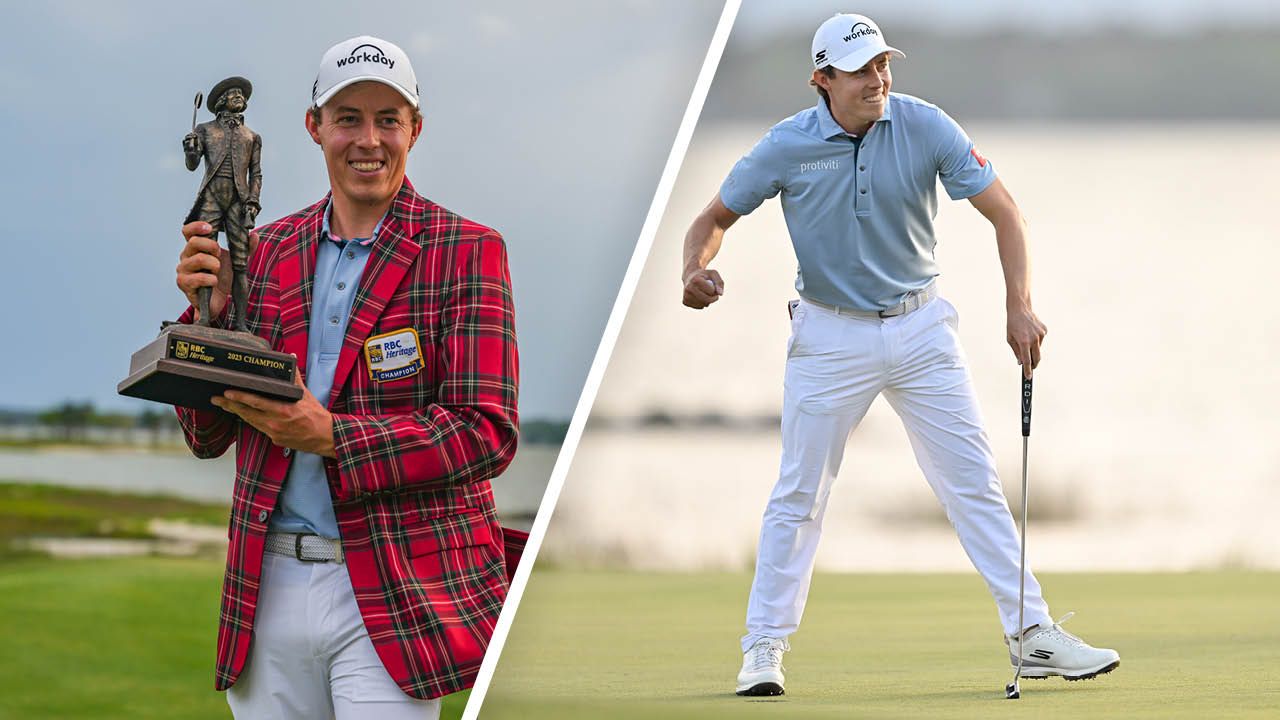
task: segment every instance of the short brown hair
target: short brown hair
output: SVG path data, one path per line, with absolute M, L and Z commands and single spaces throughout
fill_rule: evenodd
M 829 99 L 827 91 L 817 84 L 811 77 L 809 81 L 809 84 L 816 89 L 817 93 L 821 96 L 823 100 L 829 102 Z M 832 65 L 828 65 L 816 70 L 820 73 L 828 78 L 835 78 L 835 69 Z

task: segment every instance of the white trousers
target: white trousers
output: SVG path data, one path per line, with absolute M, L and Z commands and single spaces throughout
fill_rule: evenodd
M 807 598 L 826 505 L 850 435 L 877 396 L 883 394 L 903 422 L 918 463 L 958 535 L 964 549 L 993 594 L 1006 635 L 1018 631 L 1020 539 L 1002 490 L 957 332 L 958 319 L 954 307 L 940 296 L 914 312 L 892 318 L 868 319 L 839 314 L 802 301 L 793 314 L 785 377 L 780 475 L 764 513 L 755 576 L 748 605 L 746 635 L 741 639 L 744 652 L 759 638 L 785 638 L 797 630 Z M 1048 609 L 1036 578 L 1027 570 L 1025 626 L 1049 621 Z
M 435 720 L 440 717 L 440 699 L 420 700 L 407 695 L 396 685 L 377 656 L 360 615 L 345 564 L 305 562 L 272 553 L 265 553 L 253 638 L 246 667 L 226 695 L 234 715 L 239 720 L 313 720 L 327 718 L 339 720 Z

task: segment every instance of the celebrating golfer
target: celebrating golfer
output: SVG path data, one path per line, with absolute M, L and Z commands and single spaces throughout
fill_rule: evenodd
M 708 267 L 731 224 L 778 194 L 799 265 L 786 362 L 780 475 L 764 514 L 736 689 L 739 695 L 775 695 L 784 692 L 781 658 L 799 624 L 808 594 L 825 507 L 849 437 L 875 398 L 882 393 L 903 421 L 920 466 L 996 602 L 1013 663 L 1020 647 L 1025 677 L 1060 675 L 1072 681 L 1111 671 L 1120 663 L 1116 651 L 1091 647 L 1053 622 L 1034 575 L 1026 573 L 1026 625 L 1019 628 L 1019 538 L 1002 491 L 957 333 L 957 310 L 936 291 L 934 218 L 938 177 L 952 199 L 966 198 L 994 226 L 1006 287 L 1008 342 L 1028 378 L 1038 363 L 1046 328 L 1032 311 L 1023 218 L 993 169 L 954 120 L 933 104 L 891 90 L 890 59 L 904 54 L 888 45 L 876 24 L 864 16 L 843 13 L 821 24 L 813 39 L 813 80 L 821 101 L 776 125 L 732 170 L 717 195 L 691 226 L 685 239 L 683 303 L 699 310 L 715 302 L 726 289 L 720 273 Z

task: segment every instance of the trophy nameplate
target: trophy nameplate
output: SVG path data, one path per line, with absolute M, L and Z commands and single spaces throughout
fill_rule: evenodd
M 158 338 L 133 354 L 129 376 L 117 385 L 119 394 L 195 409 L 215 409 L 209 400 L 228 389 L 238 389 L 285 401 L 298 401 L 303 395 L 302 387 L 294 383 L 296 360 L 292 355 L 271 350 L 265 340 L 250 334 L 201 326 L 172 323 L 164 327 Z

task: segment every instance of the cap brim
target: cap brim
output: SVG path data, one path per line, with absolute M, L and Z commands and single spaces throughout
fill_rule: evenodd
M 852 72 L 860 69 L 874 58 L 887 52 L 905 60 L 905 54 L 895 48 L 886 45 L 868 47 L 852 53 L 831 62 L 830 65 L 842 71 Z
M 349 86 L 359 82 L 370 81 L 378 82 L 393 88 L 403 96 L 412 107 L 419 108 L 419 101 L 413 97 L 413 94 L 398 84 L 383 77 L 377 76 L 358 76 L 341 81 L 316 98 L 315 105 L 320 108 L 339 92 Z

